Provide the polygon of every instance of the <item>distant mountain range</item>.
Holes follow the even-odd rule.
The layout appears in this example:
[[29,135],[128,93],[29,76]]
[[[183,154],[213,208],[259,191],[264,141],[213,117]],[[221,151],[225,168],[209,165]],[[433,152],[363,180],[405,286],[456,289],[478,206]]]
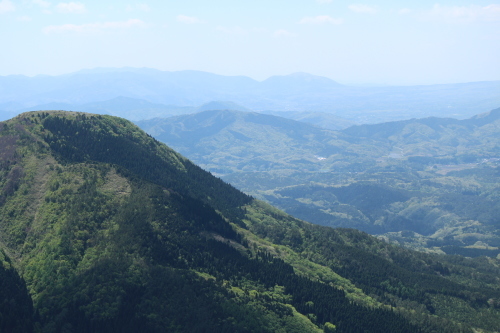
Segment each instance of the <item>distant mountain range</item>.
[[500,108],[495,110],[463,120],[448,118],[431,118],[415,119],[377,124],[352,126],[341,131],[333,131],[302,122],[266,114],[228,110],[214,110],[172,117],[138,121],[136,123],[147,132],[184,154],[209,170],[222,174],[227,174],[238,171],[271,171],[300,170],[318,172],[353,169],[351,164],[372,166],[375,160],[383,158],[443,158],[448,155],[459,156],[486,156],[493,157],[498,149],[498,137],[499,131],[496,125],[500,117]]
[[[154,119],[135,122],[144,130],[159,140],[166,143],[195,161],[203,167],[220,174],[226,174],[238,171],[265,171],[302,168],[319,170],[322,165],[317,163],[319,157],[335,151],[344,151],[345,142],[337,139],[338,134],[305,123],[270,115],[227,110],[212,110],[194,114],[178,116],[164,119]],[[338,142],[335,146],[333,141]]]
[[253,111],[292,111],[329,113],[359,123],[373,123],[431,116],[467,118],[484,110],[492,109],[500,104],[500,81],[421,86],[395,87],[354,87],[342,85],[330,79],[303,73],[271,77],[261,82],[242,76],[225,76],[196,71],[170,72],[144,68],[111,69],[88,70],[57,76],[6,76],[0,77],[0,106],[4,119],[23,111],[58,108],[92,112],[96,110],[105,112],[123,104],[123,97],[142,101],[133,110],[125,106],[130,111],[125,114],[128,118],[136,120],[148,117],[188,113],[189,109],[214,101],[230,101]]
[[[75,104],[55,102],[29,107],[19,110],[21,112],[45,110],[83,111],[91,113],[112,115],[132,120],[150,119],[157,117],[168,117],[181,114],[189,114],[207,110],[222,109],[227,109],[243,111],[251,111],[233,102],[225,101],[213,101],[196,107],[167,105],[149,102],[145,100],[120,96],[109,100],[98,102],[93,102],[82,104]],[[5,116],[14,112],[9,112],[3,115]]]
[[297,217],[318,224],[337,227],[352,227],[393,240],[410,247],[439,252],[497,256],[500,252],[499,226],[495,216],[500,215],[498,169],[500,162],[500,108],[463,120],[448,118],[424,118],[370,125],[352,126],[341,131],[331,131],[308,124],[271,115],[226,110],[201,112],[196,114],[136,122],[139,126],[156,138],[174,148],[203,167],[250,194],[263,199]]

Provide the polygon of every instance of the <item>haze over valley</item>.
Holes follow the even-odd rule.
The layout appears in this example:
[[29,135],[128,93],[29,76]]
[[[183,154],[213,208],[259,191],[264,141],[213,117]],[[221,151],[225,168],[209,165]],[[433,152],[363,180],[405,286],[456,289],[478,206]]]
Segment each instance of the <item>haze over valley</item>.
[[116,115],[133,120],[151,119],[212,109],[227,109],[265,112],[292,118],[293,112],[310,113],[314,116],[322,118],[333,116],[340,118],[338,122],[344,127],[354,123],[379,123],[388,121],[435,116],[465,119],[500,105],[500,81],[414,86],[359,87],[340,84],[328,78],[304,73],[298,73],[281,76],[273,76],[260,82],[243,76],[225,76],[199,71],[168,72],[144,68],[102,68],[58,76],[10,76],[0,77],[0,115],[4,120],[22,111],[59,109]]
[[353,227],[414,248],[428,251],[496,256],[500,254],[497,217],[500,210],[497,199],[499,187],[498,179],[500,123],[500,108],[465,120],[439,118],[428,118],[378,124],[353,126],[341,131],[330,131],[299,122],[274,116],[236,111],[206,111],[191,115],[137,122],[147,132],[235,186],[282,209],[297,217],[317,224],[335,227]]
[[500,333],[500,3],[486,1],[378,1],[348,2],[327,0],[275,1],[102,1],[0,0],[0,333],[98,333],[223,332],[250,333]]

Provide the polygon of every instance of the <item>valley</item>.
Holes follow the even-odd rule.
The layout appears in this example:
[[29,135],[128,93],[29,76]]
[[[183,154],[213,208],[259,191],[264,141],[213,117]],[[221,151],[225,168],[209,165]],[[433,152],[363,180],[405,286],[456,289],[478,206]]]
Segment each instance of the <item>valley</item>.
[[489,112],[463,120],[436,118],[416,119],[371,125],[352,126],[341,131],[332,131],[275,116],[233,111],[207,111],[190,115],[136,122],[145,130],[159,140],[173,147],[206,169],[244,191],[306,221],[332,227],[349,227],[365,231],[386,240],[418,250],[438,253],[497,256],[500,252],[498,195],[500,186],[498,180],[500,121],[500,108]]
[[[499,324],[499,261],[493,258],[471,258],[422,253],[398,247],[353,229],[325,227],[304,222],[244,193],[200,168],[181,155],[122,118],[74,112],[42,111],[25,113],[0,124],[0,201],[1,290],[0,329],[7,332],[159,332],[167,330],[174,332],[281,332],[495,332]],[[377,200],[392,200],[379,196]]]
[[500,14],[499,1],[227,1],[100,1],[0,0],[0,333],[500,333]]

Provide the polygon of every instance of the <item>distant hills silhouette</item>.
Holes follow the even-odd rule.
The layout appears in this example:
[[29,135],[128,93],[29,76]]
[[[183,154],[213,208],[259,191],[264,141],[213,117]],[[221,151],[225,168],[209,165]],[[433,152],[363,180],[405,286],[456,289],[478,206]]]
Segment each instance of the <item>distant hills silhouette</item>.
[[[304,73],[297,73],[281,76],[273,76],[260,82],[244,76],[226,76],[198,71],[182,71],[172,72],[143,68],[99,68],[57,76],[41,76],[29,77],[18,75],[0,77],[0,118],[5,119],[24,111],[50,109],[68,109],[90,112],[109,113],[135,120],[196,112],[199,106],[215,101],[230,101],[246,109],[255,111],[320,112],[331,114],[359,123],[377,123],[396,120],[434,116],[465,119],[485,110],[492,109],[500,105],[500,81],[418,86],[382,87],[356,87],[343,85],[328,78]],[[120,114],[112,113],[118,110],[129,110]]]

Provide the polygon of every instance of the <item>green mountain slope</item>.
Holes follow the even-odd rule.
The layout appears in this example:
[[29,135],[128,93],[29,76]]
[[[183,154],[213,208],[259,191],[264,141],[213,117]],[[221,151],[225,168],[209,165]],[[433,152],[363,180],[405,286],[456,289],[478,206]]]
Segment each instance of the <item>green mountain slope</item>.
[[161,141],[167,143],[210,171],[220,174],[222,178],[239,188],[299,218],[321,225],[339,227],[353,227],[417,249],[474,256],[487,255],[495,257],[500,253],[499,225],[497,219],[500,209],[497,198],[499,183],[496,169],[499,160],[500,108],[465,120],[429,118],[379,124],[354,126],[340,132],[330,131],[278,117],[232,111],[214,111],[137,123],[144,129]]
[[[223,174],[239,171],[264,171],[305,170],[317,171],[329,167],[336,162],[338,156],[360,156],[352,152],[342,133],[326,130],[304,123],[276,116],[228,110],[212,110],[194,114],[154,120],[138,121],[138,125],[159,140],[167,143],[181,153],[189,157],[205,168],[213,172]],[[327,160],[322,156],[333,156]]]
[[341,131],[326,130],[300,122],[271,115],[225,110],[214,110],[162,119],[140,121],[136,124],[159,140],[168,144],[195,161],[205,168],[217,173],[226,174],[237,171],[346,171],[365,171],[372,167],[385,166],[394,159],[399,160],[403,159],[416,164],[443,164],[476,162],[483,158],[497,158],[500,108],[486,114],[463,120],[439,118],[416,119],[372,125],[353,126]]
[[0,249],[0,332],[25,332],[30,331],[33,326],[33,306],[25,284],[13,266],[12,260],[8,257],[2,249]]
[[[9,280],[20,287],[16,299],[22,300],[24,282],[33,302],[33,328],[28,320],[16,328],[21,332],[287,332],[471,332],[473,326],[492,333],[498,325],[500,292],[498,285],[499,263],[495,260],[472,260],[427,255],[397,248],[358,231],[320,227],[293,218],[242,193],[211,175],[123,119],[70,112],[30,112],[0,124],[0,246],[9,256],[4,267],[14,267],[23,281],[16,283],[15,273]],[[1,318],[5,318],[5,307],[0,307]],[[26,316],[30,315],[30,306],[24,306]]]

